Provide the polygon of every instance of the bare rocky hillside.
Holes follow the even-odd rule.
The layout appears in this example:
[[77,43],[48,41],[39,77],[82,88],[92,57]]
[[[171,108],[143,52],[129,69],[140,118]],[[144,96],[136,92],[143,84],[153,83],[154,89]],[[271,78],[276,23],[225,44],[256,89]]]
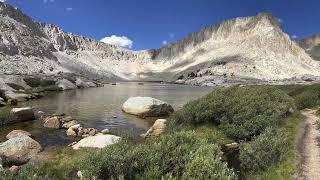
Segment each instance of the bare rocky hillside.
[[250,17],[242,17],[229,20],[216,25],[210,26],[190,35],[174,44],[170,44],[160,49],[156,49],[140,51],[132,51],[66,32],[54,25],[34,22],[31,18],[24,14],[19,10],[0,2],[0,74],[23,74],[30,75],[37,74],[54,75],[60,73],[73,73],[88,77],[125,80],[146,80],[177,81],[182,83],[201,84],[211,82],[223,83],[229,80],[236,80],[282,81],[288,79],[300,79],[305,76],[320,76],[319,62],[314,60],[296,43],[286,34],[282,32],[276,19],[272,15],[263,13]]

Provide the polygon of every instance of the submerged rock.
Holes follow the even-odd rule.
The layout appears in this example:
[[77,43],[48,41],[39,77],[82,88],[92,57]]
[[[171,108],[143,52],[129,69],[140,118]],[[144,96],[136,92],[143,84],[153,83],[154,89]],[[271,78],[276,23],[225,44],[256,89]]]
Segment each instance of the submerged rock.
[[42,148],[40,144],[39,143],[28,136],[24,135],[23,135],[8,140],[2,143],[0,143],[0,156],[1,156],[5,157],[7,162],[6,163],[14,165],[21,165],[26,163],[40,152]]
[[27,121],[35,120],[35,116],[32,108],[30,107],[26,107],[22,108],[13,108],[10,113],[10,114],[9,122],[7,123],[15,123]]
[[76,144],[71,147],[76,150],[82,148],[86,147],[91,148],[103,148],[109,145],[111,145],[117,143],[121,138],[117,136],[112,135],[108,135],[98,134],[94,136],[90,136],[85,138],[81,140]]
[[157,120],[156,120],[152,127],[144,134],[140,135],[145,138],[147,137],[154,136],[160,136],[158,135],[162,134],[166,127],[167,120],[165,119],[159,119]]
[[17,137],[26,135],[27,136],[31,137],[32,136],[29,132],[21,130],[14,130],[12,131],[8,134],[7,134],[6,138],[9,139],[11,139]]
[[122,110],[127,113],[139,116],[143,118],[148,117],[155,117],[166,116],[173,112],[174,112],[174,110],[171,105],[163,101],[150,97],[130,97],[123,105]]

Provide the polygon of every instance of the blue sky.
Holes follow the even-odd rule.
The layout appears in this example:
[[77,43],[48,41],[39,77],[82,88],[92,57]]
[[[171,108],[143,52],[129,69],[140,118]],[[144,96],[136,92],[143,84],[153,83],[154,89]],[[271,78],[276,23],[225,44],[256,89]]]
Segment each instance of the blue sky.
[[249,16],[257,14],[259,12],[269,12],[282,20],[281,25],[284,31],[293,37],[300,38],[314,34],[320,33],[320,0],[6,0],[6,2],[20,9],[37,21],[55,24],[67,31],[86,36],[99,40],[105,37],[114,36],[106,39],[117,40],[117,36],[124,36],[129,39],[120,38],[129,49],[130,43],[132,49],[144,49],[161,47],[166,42],[174,42],[195,31],[199,31],[202,27],[220,22],[226,19],[241,16]]

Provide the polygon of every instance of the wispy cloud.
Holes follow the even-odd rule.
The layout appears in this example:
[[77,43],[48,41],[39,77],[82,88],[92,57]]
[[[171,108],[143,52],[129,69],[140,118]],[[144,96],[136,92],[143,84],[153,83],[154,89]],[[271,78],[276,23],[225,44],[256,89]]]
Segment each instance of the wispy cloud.
[[102,39],[100,41],[105,43],[115,45],[126,48],[132,48],[133,44],[133,41],[126,37],[127,36],[123,36],[111,35],[113,36],[105,37]]
[[167,42],[169,41],[166,40],[162,41],[163,46],[164,45],[167,45],[169,43]]
[[176,37],[175,36],[175,33],[169,33],[169,37],[172,38]]
[[7,1],[5,0],[0,0],[0,2],[4,3],[5,2]]
[[291,38],[293,39],[297,39],[299,37],[296,35],[292,35]]
[[66,11],[72,11],[74,9],[72,7],[68,7],[67,9],[66,7]]

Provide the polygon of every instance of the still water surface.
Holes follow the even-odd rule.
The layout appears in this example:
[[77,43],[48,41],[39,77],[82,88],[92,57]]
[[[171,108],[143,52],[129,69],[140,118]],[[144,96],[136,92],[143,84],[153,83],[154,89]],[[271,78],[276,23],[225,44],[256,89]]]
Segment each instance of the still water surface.
[[[131,115],[122,112],[121,107],[124,102],[130,97],[135,96],[150,96],[170,103],[176,111],[189,101],[196,99],[209,93],[212,89],[208,87],[198,87],[182,85],[153,83],[146,83],[143,85],[138,85],[138,83],[122,83],[115,86],[107,84],[103,87],[97,88],[93,88],[65,91],[57,93],[53,93],[40,99],[26,102],[19,104],[20,107],[27,106],[31,106],[37,111],[42,111],[49,115],[55,113],[65,113],[75,118],[84,127],[93,127],[99,130],[107,128],[114,134],[124,136],[131,136],[135,137],[144,132],[153,124],[154,119],[141,119]],[[22,129],[30,132],[37,141],[45,147],[64,145],[75,140],[70,138],[65,135],[64,130],[57,130],[44,128],[40,120],[21,123],[0,127],[0,142],[5,141],[6,134],[15,129]],[[7,118],[10,107],[0,108],[0,120]]]

